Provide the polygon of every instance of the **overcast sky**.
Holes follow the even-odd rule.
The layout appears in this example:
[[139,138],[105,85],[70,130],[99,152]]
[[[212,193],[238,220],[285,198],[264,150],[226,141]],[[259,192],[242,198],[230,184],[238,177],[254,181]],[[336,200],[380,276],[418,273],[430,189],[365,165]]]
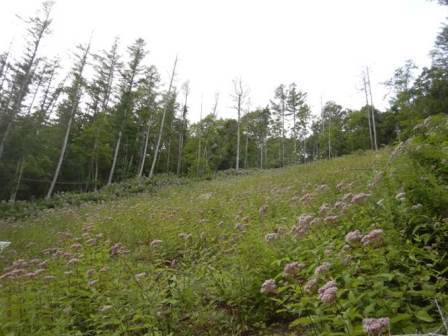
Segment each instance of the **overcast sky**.
[[[394,70],[410,58],[420,67],[430,65],[428,54],[447,14],[447,8],[425,0],[209,0],[58,0],[54,9],[53,33],[46,41],[44,51],[45,55],[57,55],[68,60],[75,44],[87,42],[93,30],[93,46],[95,50],[109,48],[115,36],[120,36],[122,49],[138,37],[146,39],[149,54],[146,61],[157,66],[166,84],[175,56],[179,55],[178,72],[176,83],[179,87],[186,79],[190,80],[191,90],[190,119],[198,120],[202,101],[205,115],[211,111],[215,92],[220,92],[219,117],[236,117],[231,99],[232,79],[240,75],[249,88],[252,108],[266,105],[278,84],[294,82],[309,94],[309,101],[315,114],[320,110],[320,98],[334,101],[348,108],[358,108],[364,104],[364,97],[361,91],[361,74],[366,65],[370,67],[374,102],[380,108],[387,106],[386,91],[381,83],[390,78]],[[17,19],[16,14],[26,17],[40,7],[40,0],[1,0],[0,23],[0,50],[6,50],[12,38],[16,47],[23,40],[23,24]]]

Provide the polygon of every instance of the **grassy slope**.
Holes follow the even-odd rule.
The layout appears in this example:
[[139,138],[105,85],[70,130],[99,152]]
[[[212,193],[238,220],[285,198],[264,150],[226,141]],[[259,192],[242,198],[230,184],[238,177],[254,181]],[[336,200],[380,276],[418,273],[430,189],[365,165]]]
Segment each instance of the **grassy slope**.
[[[142,194],[118,201],[59,210],[34,218],[0,226],[0,237],[13,243],[1,256],[0,267],[5,267],[18,258],[34,258],[49,259],[47,270],[33,279],[1,280],[0,332],[10,335],[113,335],[199,335],[281,333],[293,321],[290,331],[311,334],[362,333],[361,322],[362,317],[398,316],[392,326],[396,332],[416,330],[420,326],[432,326],[435,308],[427,306],[422,294],[416,294],[417,299],[407,300],[404,293],[410,290],[419,291],[429,276],[419,262],[410,260],[408,255],[422,253],[409,245],[392,226],[390,210],[394,205],[387,199],[382,207],[375,204],[378,199],[386,197],[383,189],[374,190],[374,195],[362,205],[354,205],[344,215],[334,208],[328,213],[340,216],[337,223],[316,225],[307,236],[299,239],[289,232],[300,214],[309,213],[319,216],[319,207],[325,202],[332,205],[348,192],[369,192],[369,185],[376,171],[384,169],[389,152],[383,151],[377,154],[350,156],[308,165],[266,171],[243,177],[231,177],[166,188],[156,194]],[[338,282],[338,304],[329,306],[321,303],[315,294],[302,294],[302,285],[324,260],[332,263],[331,271],[319,280],[319,287],[331,278]],[[357,228],[365,233],[374,228],[383,228],[386,234],[384,247],[353,249],[348,263],[340,252],[347,232]],[[284,263],[295,260],[304,262],[307,266],[296,280],[286,279],[281,275]],[[41,250],[55,246],[79,259],[75,266],[66,265],[69,258],[43,256]],[[279,294],[271,296],[259,294],[264,279],[275,278],[279,287]],[[122,243],[130,252],[117,257],[109,256],[109,247],[117,242]],[[280,232],[280,238],[270,244],[265,241],[264,235],[275,231]],[[94,247],[86,241],[100,232],[104,235]],[[308,205],[298,199],[308,192],[312,194],[312,200]],[[337,190],[336,185],[341,181],[354,183],[344,190]],[[75,237],[64,241],[58,232],[68,231]],[[258,208],[267,204],[267,213],[260,219]],[[192,237],[186,241],[179,237],[179,233],[191,233]],[[156,239],[162,240],[160,247],[151,247],[150,242]],[[248,224],[243,232],[235,228],[236,223]],[[328,184],[328,190],[315,191],[320,184]],[[423,280],[415,287],[411,282],[421,276]],[[147,272],[137,281],[133,274]],[[437,292],[437,285],[423,290]],[[39,266],[25,266],[30,272]],[[73,244],[78,242],[82,245],[80,251]],[[414,323],[416,310],[420,316]]]

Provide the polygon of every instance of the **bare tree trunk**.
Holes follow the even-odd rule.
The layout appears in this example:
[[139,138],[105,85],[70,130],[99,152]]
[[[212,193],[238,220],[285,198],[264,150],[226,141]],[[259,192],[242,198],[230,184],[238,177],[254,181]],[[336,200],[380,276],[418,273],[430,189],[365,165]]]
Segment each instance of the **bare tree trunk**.
[[18,175],[15,189],[11,195],[10,200],[11,202],[15,202],[20,186],[22,178],[25,165],[25,159],[22,157],[18,164]]
[[118,137],[115,148],[113,160],[112,165],[109,176],[108,180],[107,185],[109,185],[112,183],[113,177],[115,170],[118,154],[120,148],[122,136],[122,132],[120,129],[118,136]]
[[141,178],[143,173],[146,157],[147,153],[147,149],[149,140],[150,124],[150,123],[149,119],[147,122],[147,126],[145,134],[145,138],[144,147],[142,158],[138,173],[138,178]]
[[238,108],[237,113],[238,111],[237,124],[237,144],[236,163],[236,170],[239,170],[240,152],[240,126],[241,108],[241,95],[239,95],[238,98]]
[[244,164],[244,168],[247,169],[248,159],[248,134],[246,134],[245,151],[245,157]]
[[367,72],[367,78],[369,89],[370,96],[370,100],[371,104],[370,103],[371,109],[372,125],[373,131],[374,149],[377,150],[378,150],[377,137],[376,129],[375,114],[373,103],[373,99],[372,94],[370,78],[369,70],[368,66],[366,70]]
[[367,115],[369,131],[369,134],[371,149],[374,149],[373,138],[372,130],[370,113],[369,106],[369,102],[367,88],[367,84],[365,76],[363,78],[364,91],[365,93],[366,105]]
[[165,103],[165,107],[163,111],[161,123],[156,146],[153,159],[149,176],[149,178],[152,178],[154,174],[156,162],[157,162],[158,154],[161,142],[162,134],[167,110],[169,106],[169,101],[173,83],[177,62],[177,56],[176,56],[173,68],[170,82],[169,87],[167,94],[167,100]]
[[58,178],[65,154],[66,149],[69,137],[71,130],[72,123],[79,105],[80,95],[81,80],[84,69],[87,63],[87,59],[90,49],[90,40],[87,46],[84,51],[81,61],[79,71],[75,76],[74,80],[73,97],[72,107],[70,112],[70,116],[68,122],[64,139],[59,158],[55,173],[52,180],[51,184],[45,199],[49,199],[52,194]]
[[63,161],[71,129],[71,127],[73,119],[73,115],[71,115],[69,120],[67,126],[63,143],[58,162],[55,173],[52,180],[50,187],[46,196],[45,199],[49,199],[51,196],[53,192],[58,176],[59,178],[60,171]]

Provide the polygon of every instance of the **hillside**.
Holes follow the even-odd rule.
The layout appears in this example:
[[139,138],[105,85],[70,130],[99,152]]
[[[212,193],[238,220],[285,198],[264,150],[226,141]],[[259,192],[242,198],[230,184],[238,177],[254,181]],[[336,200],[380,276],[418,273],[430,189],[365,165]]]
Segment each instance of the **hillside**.
[[[78,207],[69,207],[42,214],[35,218],[3,223],[0,228],[0,239],[12,242],[1,254],[0,265],[0,335],[351,335],[366,334],[366,327],[373,334],[389,333],[396,334],[437,332],[444,333],[440,311],[448,312],[446,243],[447,237],[446,205],[447,201],[446,138],[448,126],[445,119],[428,120],[415,130],[415,137],[396,149],[346,156],[332,160],[257,172],[247,176],[236,176],[166,187],[155,193],[143,193],[121,199]],[[386,318],[373,321],[367,318]]]

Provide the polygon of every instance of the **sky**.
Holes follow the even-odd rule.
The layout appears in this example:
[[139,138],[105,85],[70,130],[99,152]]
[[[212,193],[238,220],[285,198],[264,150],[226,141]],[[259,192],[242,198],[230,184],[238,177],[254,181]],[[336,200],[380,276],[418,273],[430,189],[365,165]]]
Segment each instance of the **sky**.
[[[429,53],[448,13],[448,8],[426,0],[188,0],[57,0],[53,13],[52,33],[43,44],[42,54],[46,56],[58,55],[66,66],[70,65],[74,45],[87,42],[92,34],[92,46],[95,51],[109,48],[114,38],[119,36],[122,51],[138,37],[145,39],[149,53],[145,61],[157,67],[165,84],[167,84],[175,57],[179,58],[175,84],[179,87],[189,79],[191,90],[189,119],[196,121],[201,116],[210,113],[214,103],[215,93],[219,92],[218,117],[236,117],[231,96],[233,89],[232,80],[241,77],[249,91],[249,108],[267,106],[277,85],[295,82],[299,89],[306,91],[314,115],[320,114],[321,102],[331,100],[347,108],[358,109],[366,103],[362,88],[362,71],[369,66],[375,107],[385,109],[388,105],[387,90],[383,83],[391,77],[395,69],[411,58],[419,67],[430,65]],[[24,25],[16,16],[26,17],[34,13],[41,3],[37,0],[2,0],[0,15],[0,50],[6,50],[12,41],[12,51],[19,50],[24,37]]]

